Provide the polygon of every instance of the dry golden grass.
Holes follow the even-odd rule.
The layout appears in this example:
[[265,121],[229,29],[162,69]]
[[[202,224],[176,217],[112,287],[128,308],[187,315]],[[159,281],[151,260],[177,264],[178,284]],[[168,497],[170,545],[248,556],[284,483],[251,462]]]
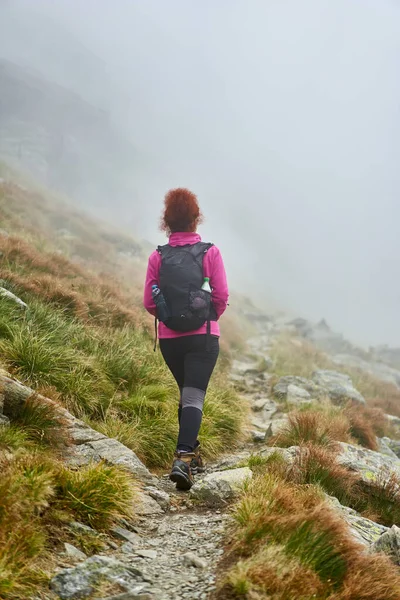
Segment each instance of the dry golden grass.
[[276,435],[270,438],[269,445],[283,447],[297,446],[302,444],[311,443],[327,447],[335,447],[338,441],[349,442],[353,442],[349,430],[349,422],[345,415],[338,409],[311,409],[301,411],[295,411],[288,414],[288,424],[281,429]]
[[[372,450],[377,451],[378,449],[378,444],[374,429],[374,423],[373,425],[374,418],[376,415],[377,430],[384,426],[384,419],[381,419],[381,413],[374,412],[370,412],[365,409],[357,407],[350,407],[345,412],[345,414],[348,419],[350,426],[350,435],[361,445]],[[382,425],[378,422],[381,421]]]
[[[221,579],[217,595],[218,600],[235,599],[309,600],[316,598],[327,600],[394,600],[400,596],[400,575],[389,559],[380,555],[367,555],[352,538],[345,522],[325,501],[317,486],[295,483],[275,474],[267,473],[252,480],[247,487],[246,492],[236,507],[234,514],[236,524],[232,533],[229,548],[231,564],[228,571]],[[317,452],[328,452],[317,447]]]
[[143,321],[138,310],[127,295],[123,296],[119,291],[119,286],[97,275],[88,273],[81,267],[70,262],[67,258],[55,253],[46,254],[42,251],[37,250],[34,246],[14,237],[6,238],[0,237],[0,249],[2,253],[0,261],[0,278],[15,287],[18,293],[28,292],[56,306],[85,321],[89,320],[97,324],[115,326],[121,326],[128,323],[138,324]]

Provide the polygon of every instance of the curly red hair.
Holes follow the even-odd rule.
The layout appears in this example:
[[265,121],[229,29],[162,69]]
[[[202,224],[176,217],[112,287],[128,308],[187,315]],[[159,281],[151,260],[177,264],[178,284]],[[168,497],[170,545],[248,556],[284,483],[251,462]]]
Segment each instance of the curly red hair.
[[167,192],[164,202],[165,206],[161,221],[161,230],[165,231],[169,234],[177,232],[192,232],[196,231],[198,225],[202,220],[202,218],[196,194],[185,188],[176,188]]

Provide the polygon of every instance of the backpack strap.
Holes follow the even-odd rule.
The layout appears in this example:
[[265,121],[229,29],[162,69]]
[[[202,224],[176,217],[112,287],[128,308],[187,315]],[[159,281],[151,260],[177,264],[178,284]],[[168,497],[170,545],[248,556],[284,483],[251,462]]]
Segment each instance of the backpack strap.
[[157,317],[155,317],[154,326],[155,324],[155,335],[153,351],[156,352],[158,336],[158,329],[157,325],[158,321]]

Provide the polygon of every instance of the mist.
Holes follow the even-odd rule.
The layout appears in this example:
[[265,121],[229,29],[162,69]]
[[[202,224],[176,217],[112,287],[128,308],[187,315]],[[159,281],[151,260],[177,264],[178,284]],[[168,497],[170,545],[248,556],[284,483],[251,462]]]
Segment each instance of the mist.
[[186,186],[197,193],[206,220],[200,231],[204,239],[215,242],[223,253],[232,287],[251,296],[261,307],[264,302],[312,319],[326,318],[329,324],[359,344],[400,343],[400,244],[399,240],[400,140],[400,3],[388,0],[227,0],[195,2],[179,0],[121,0],[113,4],[104,0],[13,0],[0,5],[0,57],[35,70],[47,79],[77,93],[88,102],[103,110],[134,148],[127,195],[111,189],[108,197],[90,206],[91,210],[157,244],[164,240],[157,228],[164,194],[171,187]]

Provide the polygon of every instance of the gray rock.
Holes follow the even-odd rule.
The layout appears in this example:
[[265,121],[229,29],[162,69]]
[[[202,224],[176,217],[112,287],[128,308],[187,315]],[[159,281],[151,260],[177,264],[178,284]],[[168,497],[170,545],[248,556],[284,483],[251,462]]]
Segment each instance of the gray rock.
[[133,474],[139,479],[150,484],[154,482],[154,478],[145,466],[139,459],[134,452],[126,447],[115,439],[104,438],[96,441],[92,441],[75,446],[69,460],[70,464],[84,465],[93,462],[97,462],[104,461],[110,464],[123,467]]
[[142,491],[137,491],[136,494],[135,513],[140,516],[153,516],[162,515],[164,512],[159,503],[152,497],[147,493],[143,493]]
[[97,534],[97,533],[94,529],[87,525],[79,522],[77,521],[72,521],[69,523],[69,527],[74,530],[86,533],[93,534]]
[[254,412],[262,411],[264,408],[264,407],[268,405],[269,401],[269,400],[265,398],[262,398],[257,400],[252,403],[251,407]]
[[86,426],[87,427],[74,427],[70,428],[69,433],[72,444],[78,445],[99,440],[106,439],[106,436]]
[[337,459],[340,464],[358,473],[364,483],[369,484],[382,480],[383,477],[388,477],[393,473],[400,478],[400,460],[391,458],[383,454],[364,448],[345,443],[346,442],[339,442],[340,452]]
[[351,378],[345,374],[329,370],[316,370],[313,374],[313,379],[314,383],[324,390],[329,397],[332,403],[336,405],[342,405],[350,401],[356,404],[361,404],[365,405],[365,400],[361,394],[354,388]]
[[197,568],[203,569],[207,567],[207,561],[206,561],[194,553],[192,552],[188,552],[184,554],[183,555],[183,563],[187,566],[193,566]]
[[2,287],[0,287],[0,297],[2,297],[13,302],[18,305],[21,309],[26,310],[28,307],[28,305],[18,297],[14,294],[8,290]]
[[289,404],[300,404],[306,402],[310,402],[312,398],[311,397],[310,393],[306,390],[294,384],[290,384],[287,388],[287,395],[286,399]]
[[[377,440],[379,448],[379,452],[388,456],[392,458],[393,459],[397,460],[398,457],[391,447],[389,443],[393,441],[389,439],[391,438],[384,437],[382,438],[377,438]],[[400,447],[400,442],[399,444],[399,449]]]
[[70,544],[65,542],[64,545],[65,550],[65,554],[69,557],[73,559],[81,561],[86,559],[87,558],[86,554],[74,546]]
[[337,499],[333,497],[327,496],[328,500],[340,513],[349,526],[351,534],[355,540],[364,546],[369,548],[373,547],[373,545],[388,528],[382,525],[361,516],[354,510],[348,507],[341,505]]
[[265,441],[266,434],[265,433],[265,432],[253,430],[251,430],[250,433],[252,441],[256,443],[261,443]]
[[215,472],[207,475],[202,479],[194,484],[190,491],[191,498],[202,502],[209,506],[217,506],[223,504],[232,499],[241,491],[245,482],[252,477],[252,471],[246,466],[241,468]]
[[400,427],[400,417],[394,415],[386,414],[386,417],[392,425],[399,427]]
[[170,507],[170,497],[168,493],[164,491],[157,488],[150,486],[144,487],[144,491],[148,493],[150,497],[154,499],[160,506],[166,512]]
[[280,419],[273,420],[268,423],[268,427],[266,431],[265,438],[266,439],[268,439],[278,434],[283,429],[288,425],[288,418],[287,416]]
[[116,526],[111,529],[109,532],[117,538],[130,543],[135,546],[139,544],[141,540],[139,535],[126,529],[122,527]]
[[265,420],[261,418],[253,417],[251,420],[251,425],[261,431],[266,432],[269,426],[270,422],[269,420]]
[[216,463],[210,466],[207,470],[216,471],[220,471],[238,468],[240,466],[251,456],[251,452],[247,450],[236,454],[226,456],[221,459]]
[[145,592],[149,585],[143,581],[142,572],[134,567],[127,566],[112,557],[95,555],[91,557],[75,567],[62,570],[51,580],[50,585],[51,589],[63,600],[83,598],[92,594],[99,583],[104,580],[120,585],[125,591],[135,593]]
[[386,446],[388,446],[393,453],[394,453],[397,458],[400,458],[400,441],[398,440],[394,440],[390,438],[386,437],[382,438],[381,438],[384,442]]
[[121,545],[120,550],[122,553],[130,555],[134,553],[135,551],[135,547],[132,543],[128,542],[126,542]]
[[390,529],[386,530],[374,543],[372,547],[372,552],[382,552],[389,556],[393,563],[400,566],[400,529],[394,524]]
[[318,386],[312,381],[302,377],[296,376],[284,376],[279,379],[278,383],[274,386],[273,391],[274,395],[278,400],[283,401],[287,400],[289,386],[294,386],[301,389],[309,394],[308,401],[312,398],[318,398],[321,392]]

